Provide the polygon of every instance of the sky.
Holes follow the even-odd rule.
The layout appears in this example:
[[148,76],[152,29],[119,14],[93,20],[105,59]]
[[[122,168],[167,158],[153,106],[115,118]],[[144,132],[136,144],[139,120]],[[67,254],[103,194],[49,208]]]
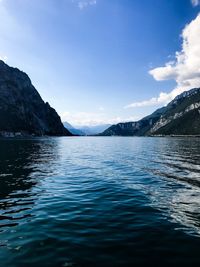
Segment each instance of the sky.
[[67,121],[75,126],[106,124],[138,120],[171,101],[177,95],[186,90],[200,86],[200,0],[41,0],[0,0],[0,58],[11,66],[19,68],[28,74],[36,88],[44,100],[57,110],[63,121]]

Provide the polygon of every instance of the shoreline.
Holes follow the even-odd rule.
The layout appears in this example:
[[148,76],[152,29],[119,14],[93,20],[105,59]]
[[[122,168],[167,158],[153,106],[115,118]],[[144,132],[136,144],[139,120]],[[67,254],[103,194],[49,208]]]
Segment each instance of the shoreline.
[[27,138],[32,138],[51,137],[89,137],[164,137],[172,137],[170,138],[177,137],[198,137],[199,139],[200,135],[190,135],[189,134],[185,135],[177,134],[178,135],[173,134],[165,135],[145,135],[141,136],[133,135],[107,135],[109,136],[103,135],[87,135],[83,136],[75,135],[71,136],[59,135],[42,135],[30,134],[26,132],[14,132],[4,131],[0,131],[0,139],[9,139],[9,138],[13,139],[18,138],[16,139]]

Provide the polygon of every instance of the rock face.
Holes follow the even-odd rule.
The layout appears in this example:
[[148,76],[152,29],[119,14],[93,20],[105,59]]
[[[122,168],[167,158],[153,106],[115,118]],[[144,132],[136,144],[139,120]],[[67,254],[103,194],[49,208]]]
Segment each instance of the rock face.
[[200,88],[196,88],[189,91],[183,93],[175,98],[167,107],[166,111],[162,114],[160,118],[153,126],[150,131],[151,134],[158,135],[158,134],[163,135],[200,135]]
[[157,110],[149,116],[145,117],[142,119],[138,121],[134,122],[119,123],[110,127],[101,134],[99,135],[108,136],[142,136],[147,135],[147,134],[155,123],[158,121],[165,109],[165,107]]
[[0,135],[6,136],[25,135],[33,135],[40,136],[44,135],[57,136],[65,136],[72,135],[63,125],[59,116],[53,108],[51,108],[49,104],[44,102],[37,91],[32,84],[27,74],[15,68],[10,67],[2,61],[0,59]]
[[183,93],[178,96],[165,107],[157,110],[155,112],[139,121],[135,122],[120,123],[116,125],[113,125],[106,130],[100,135],[107,136],[115,135],[118,136],[134,136],[169,135],[200,135],[200,88],[196,88]]

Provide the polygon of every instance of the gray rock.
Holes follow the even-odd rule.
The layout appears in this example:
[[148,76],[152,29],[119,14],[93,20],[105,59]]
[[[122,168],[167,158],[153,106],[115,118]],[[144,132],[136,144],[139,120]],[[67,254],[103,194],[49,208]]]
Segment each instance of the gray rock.
[[181,135],[200,135],[200,88],[194,88],[179,95],[166,106],[157,110],[150,115],[136,122],[119,123],[110,127],[99,135],[108,136],[150,136]]

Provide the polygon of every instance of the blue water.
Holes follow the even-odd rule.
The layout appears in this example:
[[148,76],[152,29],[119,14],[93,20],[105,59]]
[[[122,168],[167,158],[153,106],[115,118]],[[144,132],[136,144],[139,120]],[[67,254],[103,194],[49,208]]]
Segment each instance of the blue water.
[[96,266],[134,266],[152,264],[160,266],[166,265],[189,266],[200,263],[200,138],[169,138],[103,137],[65,137],[59,138],[18,139],[0,139],[0,267],[24,267],[35,266],[39,267]]

